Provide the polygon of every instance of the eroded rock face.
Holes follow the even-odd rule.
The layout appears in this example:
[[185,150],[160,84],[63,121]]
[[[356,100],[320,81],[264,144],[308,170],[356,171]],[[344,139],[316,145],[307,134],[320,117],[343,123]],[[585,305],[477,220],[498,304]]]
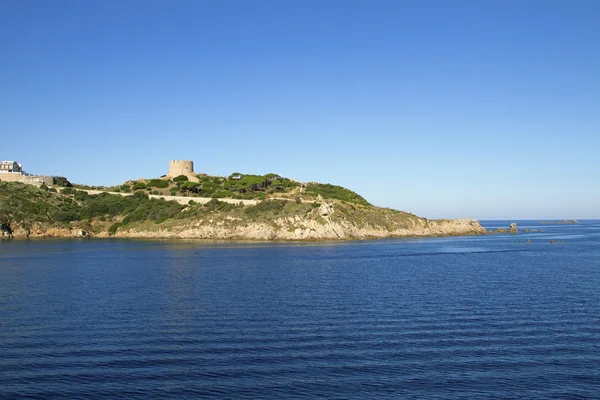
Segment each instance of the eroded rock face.
[[334,209],[332,204],[324,203],[319,207],[319,212],[321,215],[322,216],[328,216],[334,212]]
[[82,238],[89,237],[89,234],[85,231],[82,229],[77,229],[73,231],[73,236],[75,237]]
[[[387,213],[383,210],[371,219],[358,218],[350,219],[349,214],[342,212],[341,205],[331,202],[322,202],[320,206],[307,214],[287,216],[265,221],[254,221],[226,216],[219,218],[208,217],[203,219],[183,220],[179,224],[157,225],[146,225],[144,229],[135,226],[122,226],[113,237],[122,238],[168,238],[230,240],[287,240],[294,241],[368,239],[400,237],[445,236],[471,235],[489,233],[474,219],[440,220],[429,220],[409,214],[405,217],[394,220],[393,216],[398,214]],[[31,227],[31,237],[109,237],[106,226],[94,224],[88,229],[79,227],[59,227],[40,224]],[[22,231],[14,236],[24,236]]]
[[320,240],[369,239],[395,237],[422,236],[449,236],[483,234],[487,232],[476,220],[466,219],[431,221],[420,219],[410,227],[394,230],[387,230],[379,228],[360,227],[344,222],[334,222],[324,218],[324,222],[313,219],[295,218],[277,219],[272,224],[258,223],[244,224],[228,226],[224,224],[208,224],[196,223],[183,226],[179,229],[174,229],[154,231],[119,230],[114,237],[153,238],[220,239],[227,240],[231,239],[244,240]]

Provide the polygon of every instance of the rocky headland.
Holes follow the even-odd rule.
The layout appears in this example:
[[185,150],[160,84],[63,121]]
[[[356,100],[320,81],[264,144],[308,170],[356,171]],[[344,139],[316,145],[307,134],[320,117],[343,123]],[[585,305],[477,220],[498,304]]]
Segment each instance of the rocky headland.
[[94,228],[86,230],[76,227],[60,227],[37,224],[28,231],[20,228],[15,229],[14,234],[16,238],[125,238],[164,239],[200,239],[223,240],[268,240],[291,241],[349,240],[412,237],[428,237],[473,235],[489,233],[476,220],[468,219],[446,220],[439,221],[421,219],[410,227],[387,230],[376,226],[370,227],[359,227],[355,225],[333,222],[327,222],[323,223],[308,219],[304,221],[301,226],[291,229],[274,226],[276,224],[284,224],[289,221],[275,219],[274,224],[268,223],[253,223],[241,225],[209,224],[198,222],[185,223],[174,226],[158,226],[154,229],[148,229],[141,227],[130,227],[111,234],[104,230],[98,230]]
[[[358,194],[337,186],[312,183],[301,184],[269,174],[244,186],[243,178],[236,176],[229,178],[198,176],[198,181],[192,184],[180,177],[148,180],[120,186],[135,189],[130,191],[105,188],[36,186],[10,182],[0,182],[0,222],[11,227],[15,238],[152,238],[234,240],[266,240],[299,241],[368,239],[402,237],[473,235],[489,233],[475,219],[431,220],[406,212],[373,206]],[[221,199],[201,197],[204,189],[214,191],[227,191],[234,194]],[[175,201],[167,195],[183,192]]]

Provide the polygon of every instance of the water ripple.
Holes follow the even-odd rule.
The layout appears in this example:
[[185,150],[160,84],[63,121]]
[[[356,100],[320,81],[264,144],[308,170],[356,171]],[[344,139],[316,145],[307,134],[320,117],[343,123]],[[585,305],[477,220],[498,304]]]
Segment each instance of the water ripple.
[[582,243],[570,227],[556,227],[552,234],[573,239],[572,246],[523,247],[510,237],[456,238],[314,246],[171,247],[165,244],[79,242],[75,245],[62,242],[14,243],[2,250],[0,297],[0,399],[96,399],[229,398],[244,399],[317,398],[340,399],[391,398],[597,398],[600,375],[600,287],[598,227],[587,227]]

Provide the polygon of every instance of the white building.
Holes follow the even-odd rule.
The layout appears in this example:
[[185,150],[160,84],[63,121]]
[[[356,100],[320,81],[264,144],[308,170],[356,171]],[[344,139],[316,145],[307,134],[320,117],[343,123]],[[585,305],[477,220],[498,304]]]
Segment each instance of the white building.
[[43,184],[48,185],[54,185],[54,178],[51,176],[41,176],[28,174],[23,170],[22,165],[14,161],[0,161],[0,181],[7,182],[19,182],[27,184],[39,185]]
[[22,165],[17,163],[16,161],[0,161],[0,173],[17,173],[22,174],[23,172]]

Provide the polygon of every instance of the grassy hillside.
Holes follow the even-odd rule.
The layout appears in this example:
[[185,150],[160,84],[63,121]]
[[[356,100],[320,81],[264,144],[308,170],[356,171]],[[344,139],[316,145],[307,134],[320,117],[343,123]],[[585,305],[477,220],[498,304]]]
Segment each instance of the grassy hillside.
[[155,221],[159,223],[173,217],[185,208],[177,202],[154,199],[149,199],[147,194],[139,192],[131,196],[124,196],[108,194],[88,195],[88,193],[71,188],[62,188],[59,193],[56,189],[43,186],[39,187],[11,182],[0,182],[0,222],[14,227],[19,227],[27,231],[37,224],[61,227],[78,227],[92,230],[92,222],[117,222],[125,224],[143,220]]
[[[314,184],[307,186],[301,200],[298,192],[291,198],[266,199],[253,206],[227,203],[214,199],[204,205],[192,202],[187,207],[174,201],[149,198],[147,189],[141,189],[129,196],[105,193],[94,195],[69,187],[56,189],[9,182],[0,182],[0,222],[29,233],[43,231],[53,227],[84,230],[92,235],[102,233],[114,234],[119,230],[132,228],[148,231],[172,228],[190,223],[218,224],[230,226],[263,223],[273,226],[284,219],[285,225],[276,228],[292,230],[303,221],[311,220],[324,224],[320,202],[305,200],[318,194],[327,199],[328,204],[335,206],[335,212],[328,217],[332,221],[342,222],[359,227],[369,226],[389,230],[409,225],[410,221],[417,219],[414,215],[398,211],[377,208],[369,205],[363,198],[352,192],[335,186]],[[221,189],[225,180],[218,185]],[[177,182],[169,182],[172,187]],[[334,200],[339,196],[344,200]]]
[[354,192],[340,186],[328,184],[311,183],[306,186],[305,194],[315,196],[321,196],[325,199],[336,199],[351,203],[355,203],[367,206],[370,205],[363,197]]
[[346,202],[366,205],[370,205],[363,197],[354,192],[340,186],[310,182],[305,184],[273,174],[260,175],[236,173],[227,177],[211,176],[199,174],[192,181],[186,176],[181,176],[171,179],[164,177],[157,179],[141,179],[137,181],[127,181],[123,185],[107,188],[91,187],[83,185],[74,185],[74,187],[82,189],[105,189],[109,191],[130,193],[141,190],[150,194],[193,197],[227,198],[238,199],[254,199],[259,200],[285,198],[294,200],[297,196],[304,200],[315,200],[319,198],[341,200]]

